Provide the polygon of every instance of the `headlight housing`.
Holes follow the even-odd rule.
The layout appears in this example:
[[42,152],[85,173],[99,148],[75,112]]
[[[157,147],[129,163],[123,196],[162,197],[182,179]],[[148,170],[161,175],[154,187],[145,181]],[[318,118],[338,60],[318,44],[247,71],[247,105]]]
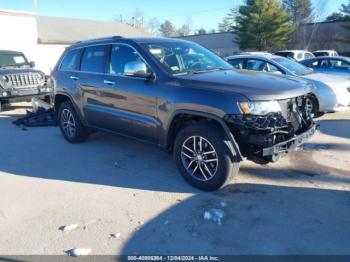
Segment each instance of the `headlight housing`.
[[260,101],[258,102],[243,102],[239,103],[240,108],[244,114],[251,115],[266,115],[270,113],[277,112],[281,112],[281,108],[278,102],[276,101]]

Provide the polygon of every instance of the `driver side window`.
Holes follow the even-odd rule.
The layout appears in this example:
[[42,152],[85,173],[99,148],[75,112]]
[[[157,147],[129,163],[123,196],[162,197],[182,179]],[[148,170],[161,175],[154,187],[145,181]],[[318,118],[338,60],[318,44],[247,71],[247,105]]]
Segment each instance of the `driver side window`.
[[136,62],[143,61],[142,59],[134,49],[128,46],[120,44],[119,45],[117,44],[118,45],[113,45],[111,50],[109,66],[109,73],[113,75],[124,75],[124,71],[126,64],[130,63],[131,62]]

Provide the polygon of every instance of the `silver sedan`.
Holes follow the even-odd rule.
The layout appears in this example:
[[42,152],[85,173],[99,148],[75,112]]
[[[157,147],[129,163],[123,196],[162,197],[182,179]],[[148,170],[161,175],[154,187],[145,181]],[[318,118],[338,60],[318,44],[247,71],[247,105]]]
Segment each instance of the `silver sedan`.
[[314,92],[318,100],[317,111],[323,113],[350,110],[350,80],[343,78],[326,74],[316,73],[312,70],[296,62],[286,58],[266,53],[267,54],[253,55],[239,55],[227,57],[226,60],[235,68],[240,69],[265,72],[282,75],[297,77],[303,78],[311,82],[315,88]]

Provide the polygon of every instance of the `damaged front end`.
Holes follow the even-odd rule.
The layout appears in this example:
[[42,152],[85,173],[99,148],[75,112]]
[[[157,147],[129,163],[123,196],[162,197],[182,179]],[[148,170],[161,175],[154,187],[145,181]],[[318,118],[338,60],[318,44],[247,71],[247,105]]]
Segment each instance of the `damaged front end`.
[[251,160],[260,164],[266,164],[270,162],[275,162],[303,143],[313,135],[316,131],[318,126],[313,120],[313,111],[310,103],[314,98],[311,94],[299,97],[282,100],[277,101],[281,110],[278,112],[273,112],[263,115],[244,114],[234,115],[226,115],[225,119],[240,148],[242,156],[246,157]]

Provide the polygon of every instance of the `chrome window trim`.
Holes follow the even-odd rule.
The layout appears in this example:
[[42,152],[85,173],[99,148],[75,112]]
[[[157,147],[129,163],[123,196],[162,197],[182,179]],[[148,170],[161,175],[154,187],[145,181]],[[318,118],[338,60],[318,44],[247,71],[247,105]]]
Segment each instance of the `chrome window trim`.
[[[89,47],[100,46],[109,46],[113,47],[113,45],[122,45],[127,46],[134,50],[140,57],[151,70],[153,72],[154,76],[154,81],[157,80],[157,75],[156,73],[143,56],[131,45],[127,43],[116,42],[113,42],[109,43],[104,43],[96,44],[90,43],[86,45],[73,48],[72,48],[68,51],[66,53],[61,60],[57,70],[62,72],[83,73],[87,73],[92,74],[109,76],[118,77],[122,77],[132,79],[142,79],[146,80],[147,78],[140,77],[136,77],[121,75],[114,75],[109,73],[104,73],[92,72],[77,70],[63,70],[61,69],[61,65],[63,61],[66,56],[70,51],[82,49],[81,51],[83,52],[85,48]],[[82,54],[81,53],[80,62],[81,63]],[[109,56],[110,54],[112,52],[109,52]]]

